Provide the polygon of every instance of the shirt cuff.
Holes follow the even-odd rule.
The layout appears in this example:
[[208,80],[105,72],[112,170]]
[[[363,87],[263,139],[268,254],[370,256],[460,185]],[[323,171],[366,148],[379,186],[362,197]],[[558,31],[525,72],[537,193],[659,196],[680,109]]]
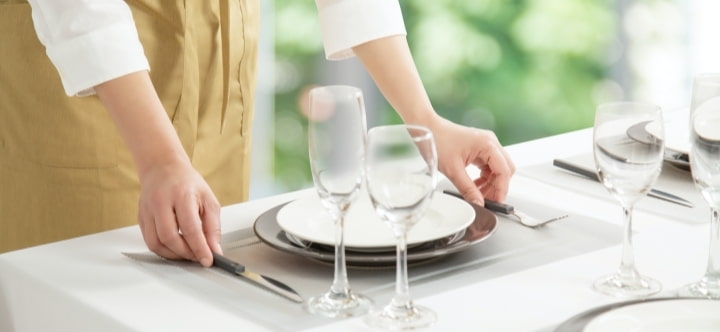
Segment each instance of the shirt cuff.
[[398,0],[315,0],[319,13],[320,26],[323,38],[325,53],[328,60],[339,60],[355,56],[352,47],[374,40],[395,35],[406,35],[401,9]]
[[56,44],[47,46],[47,54],[59,72],[67,96],[85,96],[95,94],[94,86],[130,73],[149,69],[149,65],[138,37],[136,28],[133,23],[123,23],[108,26]]

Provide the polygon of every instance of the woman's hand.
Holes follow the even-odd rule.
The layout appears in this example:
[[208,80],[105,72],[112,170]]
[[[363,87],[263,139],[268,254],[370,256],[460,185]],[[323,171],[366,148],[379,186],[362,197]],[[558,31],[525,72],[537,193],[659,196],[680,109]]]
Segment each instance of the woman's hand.
[[198,261],[204,266],[210,266],[213,260],[212,251],[220,252],[220,237],[219,204],[208,185],[193,167],[157,95],[147,72],[142,71],[120,77],[96,86],[95,90],[108,111],[133,156],[138,173],[141,188],[138,217],[144,240],[150,249],[161,256],[171,259],[186,259]]
[[[466,200],[479,204],[484,206],[484,198],[503,202],[508,192],[510,179],[515,171],[515,165],[492,131],[462,126],[437,116],[429,125],[435,136],[438,151],[439,169],[455,186]],[[481,175],[475,179],[471,179],[466,171],[466,167],[471,164],[478,166]]]
[[[496,200],[503,201],[508,192],[509,182],[515,170],[515,166],[496,138],[493,132],[459,125],[442,118],[434,111],[413,61],[405,36],[395,35],[370,41],[354,47],[353,50],[360,59],[386,98],[400,115],[405,123],[422,125],[431,129],[435,136],[438,150],[439,168],[458,189],[466,200],[484,205],[484,197]],[[471,164],[477,166],[481,172],[479,178],[470,179],[465,168]]]
[[219,216],[220,204],[205,181],[189,164],[177,163],[179,164],[149,169],[140,177],[141,187],[138,215],[139,224],[145,241],[149,249],[161,256],[171,259],[185,259],[197,261],[206,267],[212,265],[212,252],[221,253],[220,241],[221,237]]

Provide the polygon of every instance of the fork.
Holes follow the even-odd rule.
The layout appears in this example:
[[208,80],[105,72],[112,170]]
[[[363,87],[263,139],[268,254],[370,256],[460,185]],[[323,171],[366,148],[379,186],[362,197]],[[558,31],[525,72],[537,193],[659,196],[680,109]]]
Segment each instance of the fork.
[[563,215],[555,217],[545,220],[540,220],[522,212],[516,209],[511,205],[502,203],[487,199],[485,199],[485,208],[492,211],[514,216],[517,219],[514,219],[523,225],[530,228],[538,228],[546,225],[549,223],[568,217],[568,215]]
[[[513,220],[515,220],[524,226],[531,228],[538,228],[546,225],[549,223],[568,217],[568,215],[563,215],[544,220],[539,220],[516,209],[511,205],[494,201],[489,199],[485,199],[485,208],[492,211],[515,217]],[[456,192],[446,190],[442,192],[447,194],[463,199],[462,195]]]

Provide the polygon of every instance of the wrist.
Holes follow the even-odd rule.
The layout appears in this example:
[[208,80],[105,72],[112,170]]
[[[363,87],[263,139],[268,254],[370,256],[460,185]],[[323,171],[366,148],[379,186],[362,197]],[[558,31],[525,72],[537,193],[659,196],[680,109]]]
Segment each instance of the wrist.
[[170,147],[163,147],[161,148],[152,148],[146,149],[142,155],[135,156],[135,160],[138,176],[141,181],[149,174],[154,172],[159,169],[164,169],[180,167],[192,167],[191,161],[184,150]]
[[424,109],[406,114],[401,114],[404,123],[409,124],[418,125],[426,127],[432,130],[437,127],[443,123],[444,119],[440,116],[431,108],[427,109]]

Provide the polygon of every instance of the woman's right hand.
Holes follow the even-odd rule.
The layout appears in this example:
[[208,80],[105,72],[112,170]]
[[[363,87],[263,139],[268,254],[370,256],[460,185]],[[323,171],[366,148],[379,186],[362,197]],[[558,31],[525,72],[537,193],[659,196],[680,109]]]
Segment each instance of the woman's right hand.
[[197,261],[206,267],[212,265],[212,252],[221,253],[220,241],[221,237],[219,216],[220,205],[207,183],[189,163],[178,163],[170,165],[146,169],[140,179],[141,188],[139,202],[138,219],[144,240],[150,250],[163,257],[170,259],[185,259]]
[[219,204],[209,186],[193,167],[159,98],[146,71],[140,71],[117,78],[95,86],[95,90],[111,116],[133,157],[137,168],[141,186],[138,215],[141,230],[146,243],[151,250],[161,256],[171,259],[186,259],[198,261],[205,267],[212,265],[212,251],[220,252],[220,239]]

